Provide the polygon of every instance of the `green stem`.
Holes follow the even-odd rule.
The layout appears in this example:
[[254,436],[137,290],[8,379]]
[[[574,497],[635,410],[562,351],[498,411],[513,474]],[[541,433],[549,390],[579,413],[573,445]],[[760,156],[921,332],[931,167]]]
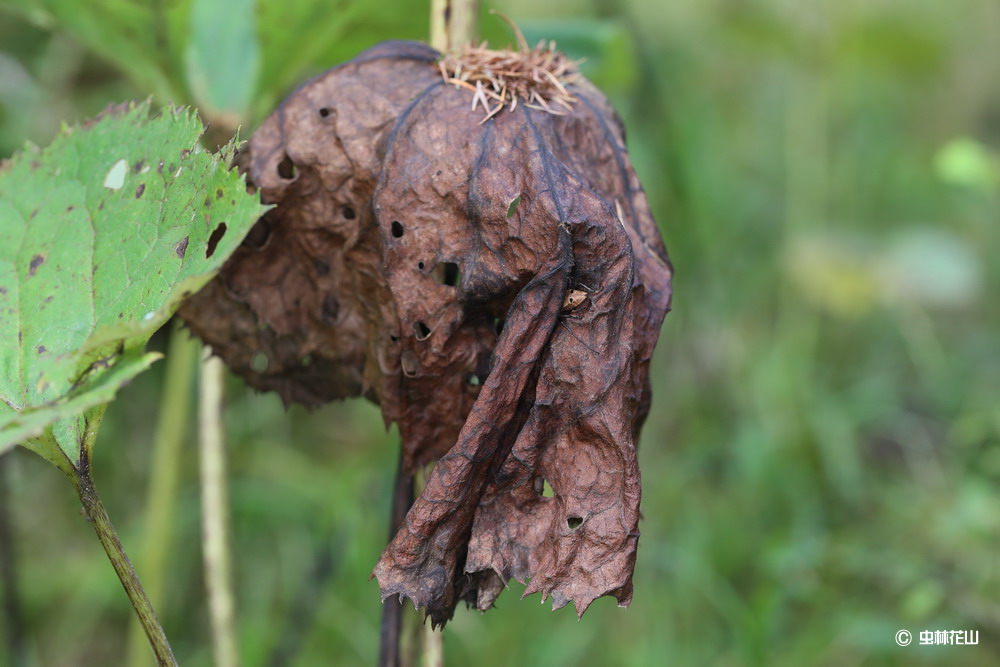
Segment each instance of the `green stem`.
[[216,667],[235,667],[239,662],[235,632],[235,607],[230,574],[229,527],[228,523],[229,511],[226,478],[226,461],[224,433],[221,417],[225,368],[219,358],[206,356],[202,362],[199,425],[202,501],[202,521],[205,579],[208,597],[215,662]]
[[73,480],[87,517],[91,522],[98,538],[105,550],[146,634],[160,667],[177,665],[170,646],[151,604],[127,556],[90,476],[89,458],[84,454],[74,476]]
[[444,667],[443,628],[435,629],[430,622],[425,622],[423,640],[422,667]]
[[475,39],[479,4],[478,0],[431,0],[430,25],[430,45],[442,52],[455,52]]
[[[142,572],[146,591],[154,607],[162,608],[168,558],[172,537],[183,440],[189,426],[192,386],[200,345],[177,324],[172,332],[166,358],[166,370],[150,467],[151,475],[147,496],[146,516],[143,524],[147,532],[137,569]],[[132,625],[130,633],[127,665],[142,667],[150,663],[140,626]]]

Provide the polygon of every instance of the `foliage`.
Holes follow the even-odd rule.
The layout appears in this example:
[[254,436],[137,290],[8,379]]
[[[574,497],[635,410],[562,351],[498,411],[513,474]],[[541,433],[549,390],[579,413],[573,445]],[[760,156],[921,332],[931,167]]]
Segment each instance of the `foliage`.
[[[653,364],[653,407],[640,449],[645,488],[633,606],[627,611],[598,600],[585,619],[510,600],[485,617],[460,611],[446,633],[447,654],[457,664],[901,664],[990,664],[1000,637],[1000,581],[995,564],[1000,512],[1000,415],[997,410],[1000,271],[991,254],[1000,245],[995,182],[1000,63],[996,2],[718,2],[639,0],[593,4],[576,0],[542,3],[517,0],[501,6],[535,43],[554,21],[580,26],[570,57],[588,56],[584,72],[607,92],[626,120],[630,151],[677,266],[676,300]],[[241,642],[248,665],[292,654],[297,664],[372,664],[378,644],[377,586],[361,577],[385,544],[388,509],[396,436],[382,433],[378,411],[359,401],[307,413],[233,385],[227,418],[233,446],[234,508]],[[14,455],[11,490],[31,658],[39,664],[115,664],[129,619],[103,557],[72,513],[69,491],[39,472],[36,457]],[[110,100],[152,91],[82,37],[71,16],[61,23],[13,18],[1,24],[0,87],[0,147],[8,154],[27,136],[47,142],[62,119],[89,116]],[[328,2],[258,2],[261,67],[249,123],[258,122],[297,82],[385,38],[420,38],[426,31],[425,4],[353,3],[333,13]],[[130,447],[101,447],[95,454],[113,512],[124,519],[126,545],[140,534],[150,415],[156,408],[161,370],[154,366],[107,412],[101,438]],[[198,569],[194,455],[188,451],[164,623],[183,664],[208,665]],[[978,628],[980,647],[897,647],[891,637],[900,629]],[[179,19],[175,45],[160,51],[139,31],[133,37],[182,76],[187,19],[181,2],[163,2]],[[625,46],[602,52],[603,34],[627,36]],[[495,45],[508,40],[488,19],[482,25]],[[929,298],[926,286],[953,285]]]
[[243,180],[225,164],[231,159],[232,145],[215,157],[198,144],[203,128],[192,111],[170,109],[150,120],[148,103],[113,109],[82,128],[66,129],[44,150],[29,146],[3,166],[0,181],[0,337],[16,344],[0,346],[0,451],[22,442],[59,465],[61,457],[48,446],[55,443],[74,466],[84,453],[79,448],[93,440],[103,407],[125,383],[149,366],[159,355],[142,353],[147,340],[171,316],[183,297],[199,289],[236,247],[262,209],[256,199],[246,194]]

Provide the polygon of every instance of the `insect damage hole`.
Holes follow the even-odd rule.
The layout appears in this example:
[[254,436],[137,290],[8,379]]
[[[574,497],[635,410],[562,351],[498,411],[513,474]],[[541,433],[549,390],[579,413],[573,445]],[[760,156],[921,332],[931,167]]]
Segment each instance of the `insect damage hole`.
[[404,234],[404,230],[403,226],[400,222],[396,221],[392,221],[391,226],[391,233],[393,237],[397,238],[401,238]]
[[323,118],[327,118],[332,112],[330,108],[326,107],[323,107],[318,110],[318,114]]
[[128,162],[123,158],[114,163],[107,173],[103,182],[103,186],[108,189],[117,190],[123,187],[128,167]]
[[429,337],[431,333],[431,329],[422,321],[416,321],[413,326],[414,330],[417,340],[421,341],[425,340]]
[[458,264],[453,262],[446,262],[436,266],[433,273],[434,277],[437,282],[451,287],[455,287],[459,284],[460,278],[460,270]]
[[296,167],[289,156],[285,154],[283,159],[277,166],[276,170],[279,177],[285,180],[294,180],[296,176]]
[[551,498],[555,496],[554,490],[548,481],[548,480],[540,476],[535,478],[534,483],[534,490],[541,496],[547,498]]
[[356,218],[356,212],[354,208],[348,205],[344,205],[341,209],[341,213],[342,217],[348,220],[352,220]]
[[211,258],[215,252],[218,245],[225,235],[227,230],[227,226],[225,222],[220,222],[218,226],[212,231],[207,242],[206,251],[206,258]]
[[567,519],[567,526],[572,530],[576,530],[581,526],[584,521],[582,517],[576,516],[568,516]]
[[275,217],[272,213],[273,209],[257,220],[241,243],[245,247],[256,249],[261,249],[267,244],[271,237],[272,231],[272,221]]

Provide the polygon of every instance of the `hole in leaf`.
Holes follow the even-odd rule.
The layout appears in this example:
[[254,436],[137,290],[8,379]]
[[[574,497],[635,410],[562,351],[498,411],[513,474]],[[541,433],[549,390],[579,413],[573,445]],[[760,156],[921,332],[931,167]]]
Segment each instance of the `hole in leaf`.
[[348,220],[352,220],[356,218],[356,213],[353,207],[346,205],[341,208],[341,213],[344,218]]
[[477,356],[475,373],[479,380],[479,384],[485,384],[491,372],[492,358],[492,352],[488,351],[483,351]]
[[227,226],[225,222],[221,222],[211,233],[206,246],[206,258],[211,258],[215,252],[218,245],[225,235],[227,230]]
[[506,216],[509,220],[514,214],[521,200],[521,195],[517,195],[510,203],[508,207]]
[[425,264],[423,261],[419,261],[418,264],[418,268],[421,272],[422,271],[425,269]]
[[318,110],[319,115],[323,118],[327,118],[331,113],[331,110],[327,107],[323,107]]
[[330,325],[336,322],[339,314],[340,306],[339,302],[334,294],[328,294],[324,300],[322,306],[321,318]]
[[105,188],[117,190],[123,187],[128,167],[126,160],[123,158],[115,162],[106,174],[103,184]]
[[271,212],[268,212],[256,222],[242,242],[242,245],[250,248],[259,249],[264,247],[270,239],[272,231],[271,218]]
[[408,377],[412,377],[416,376],[420,369],[419,360],[416,355],[412,350],[405,350],[400,357],[400,364],[404,375]]
[[417,321],[413,325],[417,340],[425,340],[429,337],[431,333],[431,329],[422,321]]
[[581,526],[583,522],[583,518],[576,516],[568,516],[567,519],[567,525],[570,529],[575,530]]
[[475,373],[472,373],[467,376],[466,381],[468,385],[473,386],[479,386],[482,384],[479,375]]
[[257,373],[262,373],[266,372],[269,366],[269,360],[267,355],[262,352],[257,352],[253,357],[250,364],[252,370]]
[[290,157],[286,154],[283,159],[278,165],[276,170],[279,177],[286,180],[293,180],[296,176],[296,168]]
[[458,264],[453,262],[446,262],[435,269],[435,278],[442,284],[454,287],[459,283],[460,272]]
[[535,482],[536,490],[542,497],[550,498],[555,496],[554,490],[548,481],[548,480],[542,477],[538,477]]
[[397,238],[401,238],[404,234],[404,230],[403,226],[400,222],[396,221],[392,221],[391,226],[391,232],[393,237]]

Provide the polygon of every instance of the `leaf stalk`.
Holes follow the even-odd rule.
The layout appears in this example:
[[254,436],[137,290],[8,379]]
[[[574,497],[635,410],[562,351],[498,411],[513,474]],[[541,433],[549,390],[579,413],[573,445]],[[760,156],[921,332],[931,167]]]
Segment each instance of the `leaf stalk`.
[[224,365],[219,358],[209,356],[208,349],[202,362],[200,384],[199,441],[201,472],[202,506],[202,527],[205,575],[213,642],[214,664],[218,667],[235,667],[240,664],[235,633],[235,605],[231,582],[231,557],[229,543],[229,513],[224,432],[221,415],[225,372]]
[[84,511],[105,551],[125,591],[146,634],[159,666],[176,666],[177,662],[151,603],[142,586],[118,536],[90,475],[89,457],[84,454],[72,477],[73,482],[83,506]]

